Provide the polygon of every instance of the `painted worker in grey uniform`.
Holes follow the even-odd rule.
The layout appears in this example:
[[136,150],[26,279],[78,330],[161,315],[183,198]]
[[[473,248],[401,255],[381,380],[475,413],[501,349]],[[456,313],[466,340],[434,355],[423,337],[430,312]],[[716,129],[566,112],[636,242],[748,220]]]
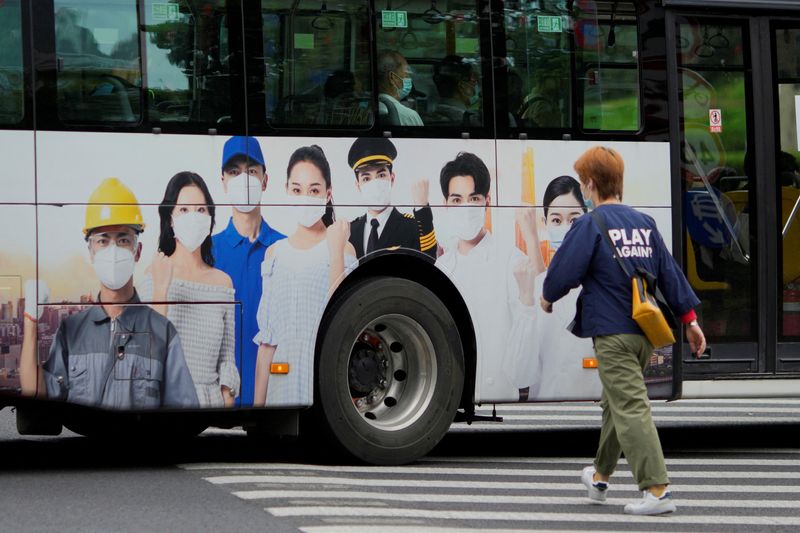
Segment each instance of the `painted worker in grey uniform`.
[[132,279],[135,263],[140,259],[141,251],[138,235],[144,228],[141,212],[135,197],[129,189],[114,177],[102,182],[90,197],[84,230],[93,266],[101,284],[98,300],[102,305],[96,305],[68,317],[61,322],[40,376],[40,385],[50,398],[111,409],[198,408],[199,403],[176,330],[167,319],[146,305],[140,305]]

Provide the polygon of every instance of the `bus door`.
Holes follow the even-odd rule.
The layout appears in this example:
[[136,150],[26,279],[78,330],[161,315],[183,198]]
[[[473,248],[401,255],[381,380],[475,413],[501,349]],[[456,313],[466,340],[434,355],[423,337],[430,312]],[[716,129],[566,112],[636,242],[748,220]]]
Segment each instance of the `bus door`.
[[[733,11],[729,9],[710,10],[707,0],[701,10],[683,6],[681,11],[670,11],[667,19],[671,60],[673,130],[680,134],[673,137],[674,178],[681,182],[685,272],[701,300],[700,319],[712,349],[709,357],[696,360],[683,345],[683,375],[689,379],[724,375],[775,374],[800,370],[800,271],[800,224],[797,205],[800,182],[800,146],[798,142],[800,116],[800,10],[777,17],[778,10]],[[693,2],[676,0],[664,4],[687,6]]]

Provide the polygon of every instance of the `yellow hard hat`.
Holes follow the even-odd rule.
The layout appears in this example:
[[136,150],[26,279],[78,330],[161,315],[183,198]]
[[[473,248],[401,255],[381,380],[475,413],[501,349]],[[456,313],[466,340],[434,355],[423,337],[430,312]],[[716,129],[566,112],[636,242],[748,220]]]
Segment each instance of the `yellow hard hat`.
[[144,229],[143,217],[137,199],[131,190],[116,178],[107,178],[94,190],[89,199],[89,204],[86,209],[83,232],[86,236],[93,229],[104,226],[127,225],[138,227],[139,231]]

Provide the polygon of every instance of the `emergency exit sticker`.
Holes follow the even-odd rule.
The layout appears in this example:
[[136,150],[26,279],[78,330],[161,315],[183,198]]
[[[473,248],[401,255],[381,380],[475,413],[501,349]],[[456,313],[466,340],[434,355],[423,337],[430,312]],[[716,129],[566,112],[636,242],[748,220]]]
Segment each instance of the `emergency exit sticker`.
[[722,133],[722,114],[720,109],[709,109],[709,127],[711,133]]
[[406,28],[408,25],[407,11],[387,10],[381,10],[382,28]]
[[152,3],[151,10],[153,18],[157,20],[168,20],[173,21],[179,19],[179,8],[178,4],[170,3]]
[[539,33],[561,33],[563,28],[562,24],[562,20],[560,16],[537,16],[537,29]]

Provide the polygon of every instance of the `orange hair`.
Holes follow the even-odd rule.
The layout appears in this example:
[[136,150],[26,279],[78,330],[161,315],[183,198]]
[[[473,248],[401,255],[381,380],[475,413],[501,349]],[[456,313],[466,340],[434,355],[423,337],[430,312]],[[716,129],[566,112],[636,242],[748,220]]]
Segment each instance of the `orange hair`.
[[619,153],[611,148],[600,146],[596,146],[587,150],[574,164],[574,168],[578,175],[581,182],[585,184],[590,180],[594,182],[598,195],[601,200],[612,198],[622,199],[623,185],[624,163]]

